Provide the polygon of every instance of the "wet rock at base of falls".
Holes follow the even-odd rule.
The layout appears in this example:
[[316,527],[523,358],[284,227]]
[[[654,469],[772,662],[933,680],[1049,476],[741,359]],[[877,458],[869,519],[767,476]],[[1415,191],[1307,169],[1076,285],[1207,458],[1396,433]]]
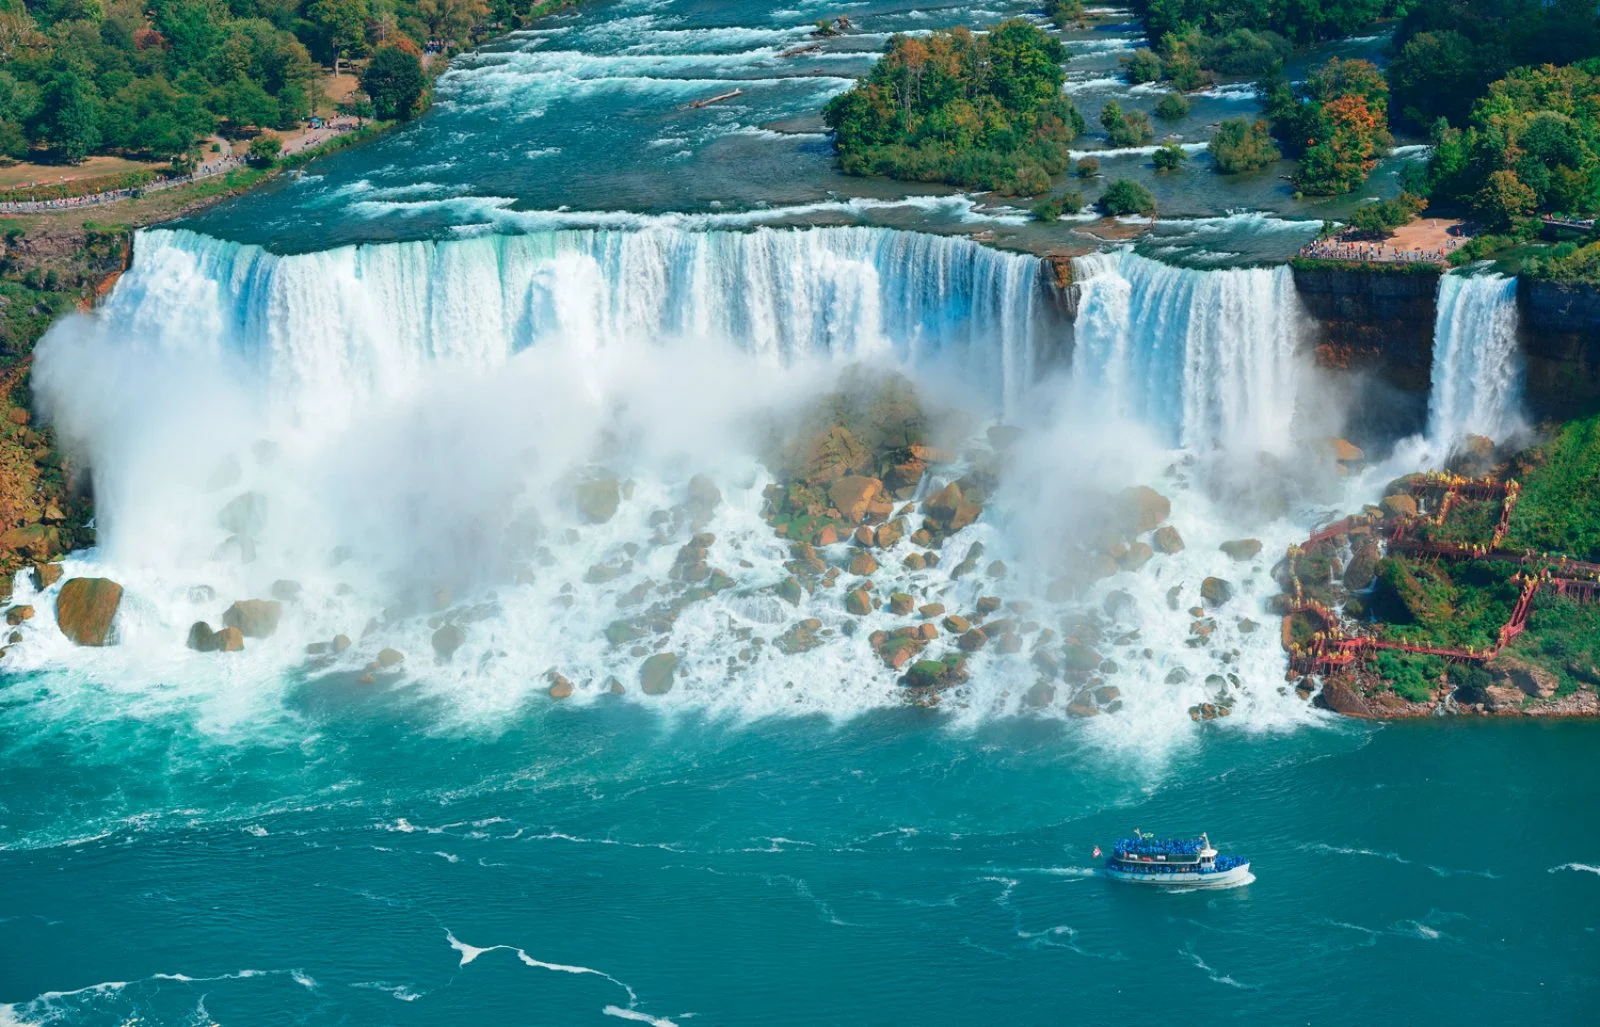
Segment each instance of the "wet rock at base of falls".
[[687,507],[694,530],[700,531],[709,523],[722,501],[721,489],[708,477],[703,474],[696,474],[689,480]]
[[51,586],[62,577],[64,572],[63,565],[59,563],[37,563],[31,569],[30,576],[35,589],[39,591],[43,591]]
[[271,584],[270,593],[274,599],[284,602],[294,602],[298,600],[303,590],[299,582],[287,579],[281,579]]
[[847,475],[830,484],[827,494],[830,502],[843,518],[854,524],[860,524],[865,521],[874,502],[882,494],[883,484],[879,479],[860,475]]
[[909,616],[915,608],[915,598],[908,593],[896,592],[890,594],[890,612],[898,616]]
[[200,652],[208,652],[217,651],[220,647],[217,637],[217,633],[204,621],[196,621],[189,630],[186,643],[188,648]]
[[1166,599],[1169,609],[1176,611],[1180,608],[1182,586],[1180,583],[1169,588],[1166,594]]
[[1359,463],[1364,459],[1364,451],[1343,438],[1333,437],[1327,440],[1328,450],[1336,462],[1343,464]]
[[1468,477],[1482,477],[1487,475],[1493,470],[1497,447],[1493,440],[1485,436],[1473,434],[1466,436],[1454,446],[1446,463],[1446,470]]
[[968,619],[959,615],[953,614],[944,618],[942,624],[946,631],[958,635],[970,630],[971,625]]
[[1160,525],[1170,516],[1171,510],[1170,500],[1148,486],[1140,485],[1123,490],[1118,497],[1119,519],[1126,534],[1136,535],[1151,531]]
[[941,603],[929,603],[918,608],[918,615],[924,619],[929,620],[942,616],[945,611],[945,606]]
[[7,610],[5,614],[6,625],[16,626],[27,620],[31,619],[34,615],[34,608],[30,605],[18,605]]
[[1506,685],[1520,689],[1526,697],[1545,699],[1555,696],[1560,684],[1560,678],[1554,673],[1528,661],[1519,658],[1508,652],[1502,652],[1486,664],[1485,668],[1498,678],[1496,684]]
[[870,593],[865,589],[856,589],[846,594],[844,605],[847,612],[855,616],[864,616],[871,613],[873,607]]
[[224,612],[223,621],[226,626],[239,629],[244,636],[252,638],[266,638],[274,633],[280,620],[282,608],[281,602],[274,600],[249,599],[236,601]]
[[1102,608],[1105,614],[1115,620],[1120,621],[1132,619],[1137,609],[1137,605],[1133,595],[1125,590],[1118,589],[1107,593],[1102,604]]
[[646,695],[655,696],[667,694],[673,688],[678,660],[676,653],[668,652],[653,655],[647,658],[641,666],[639,674],[641,691]]
[[559,700],[568,698],[573,694],[574,686],[570,680],[558,672],[552,670],[547,673],[547,679],[550,683],[546,692],[552,700]]
[[386,647],[380,650],[372,664],[370,669],[388,670],[400,665],[405,659],[404,654],[398,650]]
[[903,627],[890,631],[875,631],[869,638],[869,642],[879,657],[891,670],[900,670],[912,661],[923,649],[927,643],[916,628]]
[[1316,696],[1316,705],[1336,713],[1356,717],[1369,718],[1373,716],[1373,711],[1359,691],[1350,683],[1340,676],[1333,676],[1324,681],[1321,691]]
[[1171,555],[1181,551],[1185,548],[1184,542],[1176,527],[1165,525],[1156,529],[1152,536],[1152,545],[1155,550],[1166,555]]
[[1352,591],[1362,590],[1371,585],[1376,576],[1378,565],[1382,558],[1382,552],[1376,540],[1369,537],[1356,542],[1349,564],[1344,568],[1343,581],[1346,588]]
[[905,522],[903,518],[898,518],[878,526],[874,533],[874,544],[880,548],[889,548],[895,545],[905,534]]
[[982,628],[972,628],[961,634],[957,640],[958,647],[964,652],[973,652],[982,648],[988,642],[988,636]]
[[1418,512],[1417,502],[1411,495],[1397,493],[1383,497],[1380,506],[1385,515],[1391,517],[1415,517]]
[[237,536],[253,537],[259,535],[267,524],[268,504],[266,495],[253,491],[247,491],[230,500],[218,513],[217,524],[224,531]]
[[1034,708],[1042,708],[1050,705],[1054,700],[1056,692],[1055,685],[1042,680],[1036,682],[1028,688],[1023,697],[1023,702],[1028,706]]
[[1121,568],[1128,571],[1138,571],[1153,558],[1153,549],[1149,544],[1142,542],[1133,542],[1118,561]]
[[439,627],[433,634],[431,638],[431,643],[437,655],[444,660],[449,660],[465,641],[465,632],[459,625],[448,623]]
[[1234,586],[1227,580],[1212,576],[1204,579],[1201,586],[1201,595],[1207,606],[1218,607],[1225,605],[1233,598],[1235,593]]
[[848,567],[849,574],[859,577],[869,577],[878,571],[880,565],[870,552],[860,551],[853,557]]
[[335,636],[331,643],[332,652],[339,653],[349,648],[352,642],[348,635],[340,634]]
[[217,651],[228,652],[235,652],[244,650],[244,636],[238,628],[232,627],[224,627],[215,633]]
[[803,588],[796,577],[790,576],[776,586],[775,591],[778,596],[792,606],[798,606],[804,593]]
[[605,469],[593,469],[586,477],[575,484],[572,491],[573,502],[582,518],[592,524],[606,523],[615,515],[622,497],[621,483],[615,474]]
[[957,532],[975,522],[982,515],[983,507],[975,498],[964,491],[958,483],[952,482],[931,496],[923,503],[923,514],[933,525],[938,534],[949,535]]
[[72,578],[63,583],[57,595],[55,605],[57,624],[64,635],[78,645],[96,647],[115,644],[113,625],[123,594],[123,586],[107,578]]
[[1254,558],[1262,551],[1262,544],[1259,540],[1252,538],[1226,541],[1220,544],[1219,549],[1236,562],[1244,562]]
[[951,654],[939,659],[927,659],[914,662],[900,680],[900,684],[909,689],[931,691],[937,691],[966,681],[965,655]]

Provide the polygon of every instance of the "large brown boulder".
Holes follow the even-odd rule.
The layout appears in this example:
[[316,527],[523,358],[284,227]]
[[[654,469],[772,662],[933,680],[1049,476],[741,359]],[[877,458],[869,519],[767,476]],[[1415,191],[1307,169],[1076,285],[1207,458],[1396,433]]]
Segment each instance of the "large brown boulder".
[[224,613],[223,619],[226,626],[236,628],[246,637],[257,638],[267,638],[275,632],[281,615],[282,604],[275,600],[251,599],[236,601]]
[[1384,497],[1381,502],[1381,508],[1385,514],[1391,517],[1415,517],[1418,512],[1417,502],[1412,496],[1401,493],[1397,493]]
[[217,516],[217,525],[229,534],[250,537],[257,536],[266,525],[268,508],[267,497],[262,493],[250,491],[240,494],[224,506]]
[[975,522],[982,513],[982,506],[964,493],[957,483],[952,482],[926,499],[923,506],[923,511],[927,518],[935,523],[944,533],[954,533]]
[[1487,668],[1500,679],[1496,684],[1509,685],[1521,690],[1528,698],[1546,699],[1553,697],[1559,688],[1560,680],[1556,674],[1535,664],[1503,652],[1487,664]]
[[1234,586],[1225,579],[1211,576],[1203,579],[1200,591],[1206,606],[1217,607],[1224,605],[1234,597]]
[[441,659],[449,660],[453,654],[465,642],[465,634],[463,629],[457,625],[447,623],[439,627],[433,634],[431,638],[431,643],[436,653]]
[[1334,437],[1328,440],[1329,447],[1334,459],[1341,463],[1350,463],[1362,461],[1364,457],[1363,450],[1343,438]]
[[678,658],[675,653],[668,652],[653,655],[646,659],[640,669],[641,690],[647,695],[655,696],[669,693],[673,687]]
[[1447,462],[1447,469],[1455,473],[1471,477],[1480,477],[1488,474],[1495,464],[1496,445],[1493,440],[1481,435],[1468,435],[1455,445]]
[[576,484],[573,493],[574,502],[581,516],[590,523],[603,523],[610,520],[620,504],[621,494],[620,483],[614,474],[601,471]]
[[84,646],[103,646],[116,643],[113,631],[114,620],[123,594],[122,585],[105,578],[72,578],[63,583],[56,599],[56,621],[63,634],[75,643]]
[[1349,716],[1367,718],[1373,717],[1373,711],[1361,694],[1344,679],[1337,677],[1333,677],[1326,680],[1317,698],[1317,704],[1334,712]]
[[1168,555],[1174,554],[1183,550],[1185,546],[1183,539],[1175,527],[1169,525],[1157,528],[1152,536],[1152,543],[1155,550]]
[[1236,562],[1244,562],[1254,558],[1262,551],[1262,544],[1259,540],[1252,538],[1226,541],[1220,544],[1219,549]]
[[837,480],[828,489],[829,500],[842,516],[855,524],[859,524],[866,519],[869,509],[882,492],[883,486],[881,481],[875,478],[858,475],[848,475]]
[[1376,540],[1368,537],[1357,542],[1354,546],[1351,560],[1344,570],[1343,581],[1346,588],[1352,591],[1363,590],[1373,582],[1382,556],[1380,548]]
[[1140,485],[1125,490],[1118,496],[1119,518],[1128,534],[1140,534],[1155,529],[1170,516],[1171,506],[1169,499],[1147,486]]

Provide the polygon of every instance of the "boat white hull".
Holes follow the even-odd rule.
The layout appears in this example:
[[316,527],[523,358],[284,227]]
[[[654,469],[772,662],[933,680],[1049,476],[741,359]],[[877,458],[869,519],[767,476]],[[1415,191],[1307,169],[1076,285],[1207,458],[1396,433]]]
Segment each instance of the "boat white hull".
[[1232,887],[1252,881],[1249,862],[1225,871],[1204,873],[1192,872],[1166,873],[1150,873],[1122,870],[1108,866],[1104,872],[1113,879],[1135,884],[1158,887],[1221,888]]

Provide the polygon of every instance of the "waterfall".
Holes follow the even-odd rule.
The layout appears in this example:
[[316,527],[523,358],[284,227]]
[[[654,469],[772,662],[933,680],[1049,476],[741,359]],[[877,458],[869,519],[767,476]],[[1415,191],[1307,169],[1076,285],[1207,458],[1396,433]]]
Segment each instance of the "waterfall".
[[1497,274],[1448,273],[1439,279],[1433,345],[1432,386],[1429,404],[1427,440],[1444,453],[1468,434],[1478,434],[1502,443],[1522,425],[1521,403],[1522,361],[1518,342],[1517,279]]
[[944,366],[1003,411],[1033,379],[1039,283],[1037,258],[992,250],[969,240],[876,228],[836,227],[733,232],[579,230],[356,246],[287,257],[185,231],[153,230],[139,234],[134,262],[102,313],[115,330],[170,352],[221,353],[245,363],[276,404],[303,418],[328,416],[367,395],[391,395],[422,387],[438,366],[490,370],[525,348],[551,342],[588,349],[629,342],[719,341],[770,364],[890,356],[906,364]]
[[1074,385],[1079,402],[1105,414],[1143,423],[1161,434],[1169,444],[1193,449],[1280,450],[1291,440],[1297,393],[1296,373],[1304,320],[1289,268],[1191,271],[1148,259],[1126,250],[1078,258],[1074,276],[1082,291],[1075,329]]

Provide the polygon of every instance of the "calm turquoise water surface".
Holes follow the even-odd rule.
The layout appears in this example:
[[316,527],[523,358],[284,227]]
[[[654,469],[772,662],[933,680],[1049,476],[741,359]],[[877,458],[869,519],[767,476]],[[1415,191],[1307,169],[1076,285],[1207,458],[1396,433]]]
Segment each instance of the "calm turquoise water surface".
[[[121,723],[87,732],[30,722],[28,686],[12,685],[3,717],[7,785],[0,817],[0,909],[5,917],[0,1023],[269,1023],[580,1024],[618,1016],[697,1024],[929,1023],[1118,1024],[1176,1017],[1259,1024],[1586,1022],[1600,991],[1600,839],[1591,724],[1424,723],[1378,727],[1340,722],[1272,738],[1209,732],[1165,766],[1143,765],[1137,752],[1089,752],[1070,727],[1012,722],[957,736],[923,714],[881,715],[836,728],[810,720],[735,726],[665,722],[638,708],[547,710],[496,736],[442,737],[378,704],[365,707],[304,695],[305,738],[219,744],[175,725]],[[1090,850],[1131,829],[1208,830],[1222,846],[1255,859],[1255,883],[1223,893],[1151,894],[1093,876]]]

